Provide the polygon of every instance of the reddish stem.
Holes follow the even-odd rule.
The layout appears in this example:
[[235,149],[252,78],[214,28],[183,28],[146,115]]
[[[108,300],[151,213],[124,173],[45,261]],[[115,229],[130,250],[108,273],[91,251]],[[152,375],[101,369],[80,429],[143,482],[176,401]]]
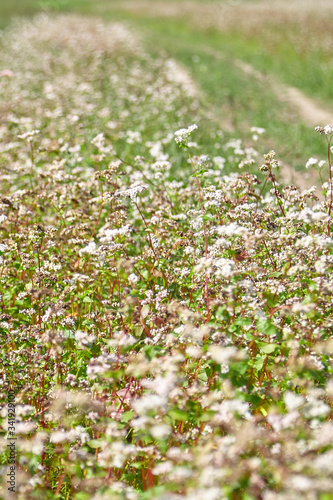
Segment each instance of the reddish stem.
[[[209,300],[208,283],[208,277],[206,274],[205,280],[206,298],[207,316],[209,316],[210,310]],[[198,190],[201,209],[202,215],[204,215],[204,207],[203,207],[200,183],[197,175],[196,179]],[[207,260],[208,254],[208,247],[207,243],[206,226],[204,220],[203,223],[203,227],[205,246],[205,256]],[[194,171],[196,174],[195,166],[190,156],[190,160]]]
[[333,202],[333,193],[332,188],[333,190],[332,177],[332,164],[331,160],[330,151],[331,141],[328,141],[328,159],[329,169],[330,189],[330,201],[328,215],[329,215],[328,226],[328,237],[330,234],[330,230],[331,214]]

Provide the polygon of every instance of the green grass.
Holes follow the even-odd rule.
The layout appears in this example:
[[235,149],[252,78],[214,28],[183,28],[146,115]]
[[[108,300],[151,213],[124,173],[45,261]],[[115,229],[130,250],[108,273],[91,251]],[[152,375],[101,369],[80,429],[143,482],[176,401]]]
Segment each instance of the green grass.
[[[259,34],[245,35],[238,31],[227,33],[216,32],[211,34],[211,44],[221,47],[232,56],[240,58],[252,64],[257,69],[265,73],[274,75],[277,80],[299,88],[310,96],[322,99],[324,105],[329,105],[333,108],[333,88],[331,84],[333,75],[333,68],[331,62],[331,52],[315,44],[314,38],[319,38],[319,33],[312,33],[308,39],[298,25],[288,24],[287,26],[279,25],[268,27]],[[299,41],[298,46],[293,44],[291,34],[299,34]]]
[[19,0],[16,2],[8,2],[4,0],[0,2],[0,28],[3,28],[8,25],[13,17],[18,16],[30,16],[40,11],[39,2],[35,0]]

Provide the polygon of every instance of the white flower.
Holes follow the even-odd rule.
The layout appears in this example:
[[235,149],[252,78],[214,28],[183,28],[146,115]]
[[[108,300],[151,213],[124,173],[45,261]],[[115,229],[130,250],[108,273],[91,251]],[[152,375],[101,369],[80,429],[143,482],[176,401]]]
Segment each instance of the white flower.
[[155,425],[152,427],[150,432],[154,439],[164,439],[168,438],[171,432],[171,430],[169,426],[164,424],[157,424],[159,425]]
[[7,220],[7,216],[3,215],[5,214],[0,214],[0,223],[5,222],[3,221]]
[[156,411],[162,408],[166,405],[166,399],[158,395],[152,394],[147,394],[138,399],[134,401],[132,405],[134,409],[139,415],[143,415],[150,411]]
[[184,249],[184,253],[186,254],[190,254],[194,253],[195,249],[194,248],[190,246],[186,246]]
[[176,379],[175,375],[171,373],[165,376],[158,376],[152,380],[142,380],[142,386],[151,390],[152,390],[161,397],[165,398],[171,391],[175,387],[176,383]]
[[282,429],[286,429],[294,426],[296,422],[299,417],[299,412],[295,410],[291,411],[289,411],[289,413],[285,415],[283,415],[276,413],[272,413],[267,416],[267,420],[276,432],[280,432]]
[[315,263],[315,268],[318,274],[325,274],[327,267],[327,260],[325,255],[322,255]]
[[107,343],[110,347],[117,348],[121,346],[127,346],[134,345],[137,341],[132,335],[128,334],[125,335],[123,331],[115,331],[114,330],[112,339],[108,340]]
[[292,411],[296,409],[303,404],[304,404],[305,400],[303,396],[298,394],[296,394],[290,391],[286,391],[283,396],[284,401],[288,412]]
[[75,339],[78,343],[78,347],[82,349],[83,348],[88,344],[93,343],[94,343],[96,337],[92,334],[90,335],[86,332],[82,331],[78,331],[76,332],[75,333]]
[[133,273],[132,273],[128,276],[128,280],[132,283],[134,284],[135,283],[139,280],[138,276],[137,276]]
[[312,491],[313,487],[313,479],[310,478],[299,474],[297,476],[296,474],[291,476],[286,480],[287,486],[288,487],[293,490],[305,492],[310,491],[308,490]]
[[216,230],[219,235],[236,236],[242,236],[248,233],[247,229],[244,227],[234,222],[231,223],[227,225],[219,226],[218,226]]
[[318,164],[318,159],[311,157],[307,162],[305,166],[307,168],[311,167],[309,166],[313,166],[317,164]]
[[202,357],[202,350],[200,347],[192,345],[190,345],[186,347],[186,353],[189,357],[193,358],[198,359],[201,357]]
[[100,133],[91,140],[91,144],[92,144],[98,148],[99,149],[101,149],[103,147],[105,142],[105,138],[104,133]]
[[333,127],[331,125],[327,125],[323,127],[319,126],[316,126],[315,129],[318,132],[324,135],[329,135],[333,133]]
[[77,427],[68,431],[62,430],[55,431],[51,434],[50,438],[50,442],[57,444],[57,443],[66,442],[74,442],[79,439],[82,443],[88,442],[89,436],[88,434],[82,426],[77,426]]
[[328,475],[333,474],[333,450],[330,450],[314,459],[314,466],[322,472]]
[[[308,235],[296,240],[295,245],[297,247],[302,247],[300,248],[309,247],[310,245],[314,245],[320,248],[325,248],[329,247],[329,248],[333,246],[333,239],[327,236],[321,234],[317,235]],[[323,214],[320,212],[318,212],[318,214]]]
[[330,406],[329,406],[322,401],[315,397],[311,395],[306,397],[307,401],[307,402],[304,409],[304,415],[308,418],[314,418],[321,417],[323,418],[330,414],[331,409]]
[[35,422],[31,422],[27,421],[28,422],[22,422],[16,423],[16,425],[15,432],[18,434],[28,434],[36,430],[37,425]]
[[138,199],[137,195],[146,189],[148,187],[144,184],[138,184],[140,185],[133,186],[130,188],[123,191],[119,191],[116,195],[120,197],[129,196],[133,201],[137,202],[139,200]]
[[254,132],[254,133],[252,137],[253,140],[256,141],[259,139],[259,135],[261,135],[267,131],[263,128],[255,127],[251,127],[250,131]]
[[214,259],[214,265],[217,269],[216,274],[217,277],[229,277],[232,273],[235,264],[232,260],[224,258]]
[[17,405],[16,408],[16,415],[19,415],[26,416],[35,412],[36,411],[34,407],[30,405]]
[[40,130],[36,129],[22,134],[17,136],[19,137],[18,138],[23,140],[27,140],[28,143],[32,142],[34,136],[38,135],[40,132]]
[[327,221],[329,218],[328,214],[324,212],[316,212],[307,207],[297,214],[296,218],[301,221],[309,224],[310,223],[314,222]]
[[164,461],[160,463],[159,463],[152,469],[152,473],[155,475],[159,475],[158,476],[169,472],[173,470],[174,466],[174,464],[170,461]]
[[127,234],[131,232],[131,229],[129,225],[125,225],[120,228],[112,229],[101,229],[100,232],[100,241],[105,244],[112,243],[115,237],[119,235],[123,235]]
[[213,163],[221,170],[223,169],[226,161],[226,159],[220,156],[215,156],[217,157],[213,157]]
[[224,347],[216,345],[213,345],[209,346],[208,351],[210,353],[212,360],[221,365],[226,364],[237,355],[237,350],[234,346]]
[[154,216],[150,219],[150,223],[153,224],[157,224],[159,220],[160,219],[156,216]]
[[134,131],[128,130],[126,133],[126,138],[127,136],[126,142],[129,144],[133,144],[136,142],[141,142],[142,140],[141,133],[138,131]]
[[215,276],[220,278],[223,277],[225,278],[231,275],[235,264],[232,260],[224,258],[220,258],[216,259],[203,257],[204,258],[200,258],[198,264],[193,268],[197,272],[206,271],[210,274],[214,274]]
[[218,412],[214,418],[216,421],[223,422],[231,422],[237,414],[241,417],[245,418],[247,420],[251,420],[252,416],[249,410],[249,403],[241,401],[237,399],[230,400],[224,400],[218,407]]
[[300,302],[295,302],[292,306],[292,311],[296,313],[303,313],[305,314],[309,312],[316,307],[314,303],[307,304],[303,304]]
[[177,130],[174,134],[176,143],[180,145],[187,146],[188,146],[187,142],[192,132],[198,128],[196,124],[194,124],[186,128],[188,129],[184,128]]
[[266,129],[258,127],[253,126],[253,127],[250,128],[251,132],[254,132],[260,135],[264,134],[266,131]]
[[160,247],[161,246],[159,240],[155,237],[157,236],[151,235],[153,236],[150,236],[151,243],[154,249],[155,247],[156,249]]
[[82,254],[86,253],[87,254],[96,254],[96,248],[97,250],[96,243],[92,241],[85,247],[80,250],[79,253]]

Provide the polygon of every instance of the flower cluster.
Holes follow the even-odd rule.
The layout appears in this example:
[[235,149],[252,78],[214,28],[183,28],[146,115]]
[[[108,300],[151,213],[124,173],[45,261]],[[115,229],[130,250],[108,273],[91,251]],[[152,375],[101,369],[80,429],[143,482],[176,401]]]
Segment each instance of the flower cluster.
[[188,128],[184,128],[177,130],[174,134],[176,143],[180,146],[186,148],[190,146],[188,142],[189,137],[191,136],[192,132],[198,128],[196,124],[192,124],[194,125],[190,125]]

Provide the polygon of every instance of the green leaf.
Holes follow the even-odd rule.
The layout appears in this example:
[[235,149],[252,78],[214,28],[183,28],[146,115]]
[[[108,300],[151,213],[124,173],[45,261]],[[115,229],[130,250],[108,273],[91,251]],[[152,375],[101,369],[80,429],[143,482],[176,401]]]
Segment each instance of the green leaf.
[[213,215],[207,214],[208,215],[203,215],[202,220],[205,222],[209,221],[213,221],[213,223],[216,219]]
[[219,320],[223,320],[228,314],[228,313],[225,306],[220,306],[217,311],[216,314],[216,319]]
[[150,310],[149,305],[144,305],[141,311],[142,318],[145,319],[148,314],[149,314]]
[[261,351],[267,354],[270,354],[274,352],[275,350],[280,348],[281,347],[277,344],[260,342],[257,342],[257,345],[260,347]]
[[182,410],[178,409],[173,409],[169,411],[168,414],[172,419],[177,420],[184,421],[184,422],[189,420],[189,416],[188,413]]
[[241,326],[248,326],[252,325],[252,319],[250,318],[238,318],[235,322],[236,325]]
[[99,448],[103,446],[105,446],[105,440],[97,439],[96,439],[89,441],[87,444],[92,448]]
[[206,172],[207,172],[207,169],[201,169],[194,174],[192,174],[192,177],[197,177],[201,175]]
[[163,349],[162,346],[146,346],[144,349],[146,356],[149,360],[149,361],[151,360],[160,353],[161,350]]
[[131,467],[134,467],[136,469],[142,469],[144,467],[144,463],[142,462],[133,462],[132,464],[131,462]]
[[265,358],[265,356],[256,356],[256,358],[253,364],[253,367],[257,370],[261,370],[264,364]]
[[211,421],[213,416],[217,413],[215,411],[209,410],[205,412],[195,420],[198,422],[207,422]]
[[260,406],[261,405],[263,400],[262,399],[260,396],[251,394],[245,394],[244,396],[244,400],[249,402],[252,406],[252,408],[256,408]]
[[273,308],[277,306],[279,304],[280,300],[276,295],[270,292],[265,292],[264,291],[263,296],[266,300],[267,304],[269,308]]
[[258,321],[257,326],[258,330],[262,333],[266,334],[268,336],[275,336],[279,339],[281,335],[273,323],[268,319],[263,319]]
[[69,330],[62,330],[62,334],[63,334],[65,338],[72,339],[76,338],[75,337],[75,333],[73,331]]
[[241,375],[244,375],[246,372],[248,367],[248,363],[247,360],[242,360],[244,361],[240,361],[231,363],[230,367],[232,370],[232,371],[237,373]]
[[121,421],[122,419],[122,421],[127,423],[128,422],[132,419],[134,414],[133,410],[131,410],[126,412],[125,411],[122,415]]
[[306,296],[301,303],[303,305],[311,304],[315,302],[316,302],[317,298],[315,293],[313,291],[311,294],[307,294]]

